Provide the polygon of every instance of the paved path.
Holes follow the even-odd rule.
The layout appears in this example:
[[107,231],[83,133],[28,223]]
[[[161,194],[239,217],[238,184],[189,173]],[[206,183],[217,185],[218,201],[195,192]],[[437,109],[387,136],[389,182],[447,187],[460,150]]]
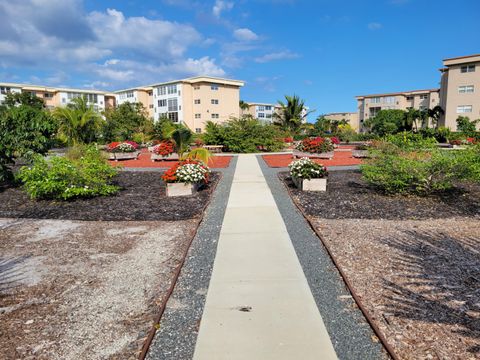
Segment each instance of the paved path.
[[264,360],[273,359],[336,359],[336,355],[279,211],[255,156],[240,154],[220,235],[218,247],[195,351],[194,360],[235,359]]

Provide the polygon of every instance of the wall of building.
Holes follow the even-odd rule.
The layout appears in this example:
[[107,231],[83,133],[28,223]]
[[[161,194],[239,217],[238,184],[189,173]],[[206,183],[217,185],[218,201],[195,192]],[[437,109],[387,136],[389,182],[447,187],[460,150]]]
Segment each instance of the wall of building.
[[354,130],[358,132],[359,130],[359,118],[358,113],[354,112],[347,112],[345,113],[336,113],[324,114],[325,118],[338,121],[344,120],[348,121],[348,123],[352,128]]

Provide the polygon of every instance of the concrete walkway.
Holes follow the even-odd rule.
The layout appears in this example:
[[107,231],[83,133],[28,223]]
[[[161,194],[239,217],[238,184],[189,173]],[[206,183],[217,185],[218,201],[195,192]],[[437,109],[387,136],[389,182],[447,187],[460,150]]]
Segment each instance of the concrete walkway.
[[293,247],[282,218],[255,156],[240,154],[220,235],[219,242],[194,356],[196,360],[235,359],[263,360],[274,359],[337,359],[336,355]]

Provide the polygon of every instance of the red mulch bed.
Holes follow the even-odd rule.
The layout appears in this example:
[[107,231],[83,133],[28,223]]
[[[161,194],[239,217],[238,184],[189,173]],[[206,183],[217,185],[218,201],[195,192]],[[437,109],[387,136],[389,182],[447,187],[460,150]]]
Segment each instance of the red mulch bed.
[[[314,161],[322,164],[327,167],[332,166],[339,166],[358,165],[362,163],[362,159],[353,158],[351,151],[335,151],[334,156],[332,160],[322,159],[313,159]],[[263,158],[268,166],[275,168],[287,167],[294,159],[291,153],[282,155],[263,155]]]
[[[152,162],[151,160],[150,153],[146,149],[142,149],[142,152],[136,160],[132,160],[110,161],[111,164],[115,166],[121,166],[129,168],[169,168],[177,163],[177,161],[158,161]],[[213,156],[208,164],[210,168],[226,168],[229,166],[232,156]]]

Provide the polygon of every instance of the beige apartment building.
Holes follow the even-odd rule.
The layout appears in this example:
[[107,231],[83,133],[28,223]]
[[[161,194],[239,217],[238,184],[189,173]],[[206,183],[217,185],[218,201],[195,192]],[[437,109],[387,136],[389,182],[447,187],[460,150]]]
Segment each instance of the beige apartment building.
[[281,107],[277,104],[266,103],[262,103],[246,102],[249,108],[244,109],[240,109],[241,115],[250,115],[254,118],[259,120],[263,122],[272,122],[275,113],[278,113]]
[[428,89],[424,90],[415,90],[402,92],[378,94],[356,96],[357,102],[359,125],[360,131],[363,130],[362,125],[364,121],[375,116],[380,110],[393,109],[407,110],[409,108],[420,109],[430,109],[440,104],[440,89]]
[[59,106],[64,106],[70,103],[72,99],[79,97],[86,97],[87,101],[98,111],[106,110],[106,108],[115,106],[115,94],[103,91],[80,89],[61,88],[12,83],[0,83],[0,103],[3,101],[8,93],[29,92],[44,100],[47,108],[52,109]]
[[448,127],[453,130],[456,130],[456,119],[460,116],[468,116],[471,120],[480,119],[480,54],[474,55],[443,59],[444,68],[440,69],[441,73],[441,85],[440,96],[441,100],[440,105],[443,109],[445,113],[441,118],[439,122],[440,125]]
[[341,121],[342,120],[346,120],[348,123],[352,128],[354,130],[358,132],[360,128],[359,119],[359,115],[355,112],[335,112],[337,113],[333,113],[325,114],[324,117],[331,120]]
[[117,105],[126,102],[140,102],[148,109],[150,116],[156,121],[162,116],[166,116],[174,122],[184,124],[197,134],[204,131],[206,122],[223,123],[231,118],[240,116],[239,102],[240,98],[240,88],[244,85],[243,81],[203,76],[179,80],[117,91],[115,93]]

